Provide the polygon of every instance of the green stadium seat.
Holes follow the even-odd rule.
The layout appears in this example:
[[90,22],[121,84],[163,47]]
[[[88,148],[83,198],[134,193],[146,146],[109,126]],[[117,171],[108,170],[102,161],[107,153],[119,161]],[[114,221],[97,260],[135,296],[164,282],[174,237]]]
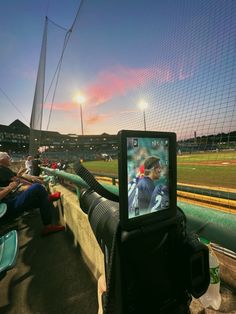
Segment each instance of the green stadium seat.
[[11,230],[11,231],[7,233],[0,237],[0,278],[2,278],[8,270],[12,269],[15,266],[18,253],[18,235],[16,230]]
[[0,217],[1,217],[5,214],[7,209],[7,205],[4,203],[0,203]]

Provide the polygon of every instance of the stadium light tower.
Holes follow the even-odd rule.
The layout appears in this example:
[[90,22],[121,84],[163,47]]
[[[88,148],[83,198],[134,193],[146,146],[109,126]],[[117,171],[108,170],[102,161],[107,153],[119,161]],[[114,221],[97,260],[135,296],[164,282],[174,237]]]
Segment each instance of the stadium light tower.
[[148,106],[147,101],[146,103],[144,100],[140,101],[139,106],[139,108],[142,110],[143,114],[144,128],[145,132],[146,130],[146,121],[145,108],[146,110]]
[[82,135],[84,135],[83,124],[83,119],[82,106],[85,101],[86,100],[84,96],[80,95],[77,95],[76,98],[76,102],[78,103],[80,107],[80,111],[81,125],[81,131]]

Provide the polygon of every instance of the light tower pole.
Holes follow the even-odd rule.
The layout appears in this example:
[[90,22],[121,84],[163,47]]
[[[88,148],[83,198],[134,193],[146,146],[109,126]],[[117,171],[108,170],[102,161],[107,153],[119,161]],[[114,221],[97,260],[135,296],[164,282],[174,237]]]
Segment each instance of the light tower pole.
[[83,115],[82,106],[85,101],[85,97],[80,95],[79,95],[77,96],[76,97],[76,101],[79,105],[80,107],[80,111],[81,127],[81,134],[84,135],[83,120]]
[[144,101],[142,100],[139,104],[139,106],[143,113],[144,130],[146,131],[146,114],[145,110],[148,106],[148,104]]

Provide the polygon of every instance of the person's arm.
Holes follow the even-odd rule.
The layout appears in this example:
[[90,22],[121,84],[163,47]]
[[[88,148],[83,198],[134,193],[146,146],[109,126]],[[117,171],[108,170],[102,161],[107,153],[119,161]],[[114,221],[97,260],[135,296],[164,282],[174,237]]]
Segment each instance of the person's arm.
[[43,180],[41,179],[37,176],[35,176],[24,173],[21,177],[22,177],[22,178],[34,183],[39,183],[43,184]]
[[43,180],[42,180],[37,176],[30,175],[26,173],[26,168],[21,167],[17,173],[17,178],[22,178],[28,181],[30,182],[28,183],[43,183]]
[[6,197],[9,193],[11,193],[12,190],[16,189],[16,187],[17,187],[19,183],[17,182],[12,182],[7,186],[5,187],[1,187],[0,192],[0,200],[1,200]]
[[17,173],[17,176],[20,177],[27,171],[27,168],[21,167]]

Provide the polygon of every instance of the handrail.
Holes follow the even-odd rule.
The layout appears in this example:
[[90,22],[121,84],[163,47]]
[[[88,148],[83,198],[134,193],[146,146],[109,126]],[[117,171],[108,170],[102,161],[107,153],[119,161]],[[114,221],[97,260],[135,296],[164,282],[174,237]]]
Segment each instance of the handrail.
[[[184,184],[182,183],[177,183],[177,190],[179,191],[188,192],[196,194],[210,196],[210,197],[223,198],[230,200],[236,200],[236,190],[234,191],[235,192],[226,190],[224,191],[211,187],[204,187],[196,185],[196,186]],[[103,178],[107,178],[111,179],[113,185],[114,185],[119,182],[118,181],[118,177],[117,175],[113,175],[108,173],[92,172],[94,176]]]
[[[41,169],[53,176],[59,177],[69,181],[75,184],[84,188],[89,188],[88,184],[80,177],[75,174],[73,174],[66,172],[62,170],[57,169],[53,169],[44,167],[41,167]],[[102,186],[111,192],[117,195],[119,195],[118,189],[116,186],[108,184],[102,183],[101,184]]]
[[196,233],[200,236],[206,238],[215,243],[223,247],[236,252],[236,215],[231,213],[224,212],[209,208],[193,204],[182,202],[184,201],[178,201],[178,205],[184,212],[186,216],[187,220],[187,225],[190,230]]
[[[190,230],[196,232],[200,236],[207,238],[212,242],[214,242],[226,248],[236,252],[236,241],[232,239],[236,239],[236,215],[231,213],[222,212],[217,210],[187,203],[182,201],[178,201],[178,205],[185,213]],[[88,188],[87,183],[77,175],[68,173],[64,171],[56,170],[44,167],[41,168],[48,174],[59,177],[69,181],[81,187]],[[119,196],[118,187],[110,184],[106,184],[102,183],[103,186],[111,192]]]

